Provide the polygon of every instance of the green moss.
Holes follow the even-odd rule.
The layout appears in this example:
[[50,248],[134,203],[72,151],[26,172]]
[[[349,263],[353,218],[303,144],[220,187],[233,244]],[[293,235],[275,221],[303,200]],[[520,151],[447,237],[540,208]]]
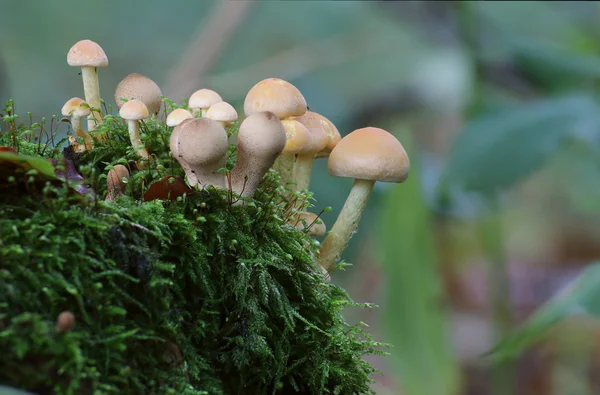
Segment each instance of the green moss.
[[[104,393],[133,394],[354,394],[371,393],[369,387],[374,369],[362,359],[366,354],[381,353],[382,346],[359,328],[343,321],[343,308],[355,306],[344,290],[326,281],[314,262],[315,242],[286,222],[289,211],[275,172],[269,173],[249,206],[231,207],[229,193],[214,189],[199,191],[174,201],[140,201],[145,188],[163,175],[183,175],[180,165],[170,157],[168,147],[169,129],[157,118],[145,124],[145,143],[152,156],[148,170],[132,173],[127,195],[111,203],[75,195],[67,185],[48,185],[38,193],[4,199],[0,190],[0,366],[0,383],[41,393],[72,394]],[[107,116],[97,131],[109,138],[97,141],[94,149],[81,155],[70,155],[99,196],[104,196],[107,167],[121,162],[133,169],[138,158],[129,145],[127,130],[120,117]],[[56,334],[56,317],[67,309],[77,317],[74,330]],[[20,137],[19,149],[39,155],[39,151]],[[10,127],[8,133],[0,134],[0,145],[12,142]],[[59,150],[49,149],[43,155],[56,156]],[[235,159],[235,147],[231,147],[230,167]],[[15,128],[18,135],[28,128],[22,125]]]

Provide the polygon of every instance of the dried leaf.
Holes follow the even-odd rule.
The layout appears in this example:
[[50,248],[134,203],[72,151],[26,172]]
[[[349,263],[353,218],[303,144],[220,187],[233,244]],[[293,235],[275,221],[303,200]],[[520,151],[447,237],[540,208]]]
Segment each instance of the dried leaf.
[[145,193],[144,198],[145,201],[149,201],[158,199],[163,200],[175,200],[179,197],[185,194],[189,194],[194,191],[187,185],[182,177],[178,176],[167,176],[158,181],[153,183]]

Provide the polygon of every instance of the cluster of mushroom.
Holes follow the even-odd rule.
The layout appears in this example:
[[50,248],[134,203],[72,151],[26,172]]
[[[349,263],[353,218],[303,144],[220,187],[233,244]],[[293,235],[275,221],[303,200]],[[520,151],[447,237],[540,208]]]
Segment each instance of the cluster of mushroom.
[[[339,259],[358,223],[371,193],[375,181],[400,183],[407,179],[410,167],[409,159],[403,147],[395,137],[382,129],[369,127],[356,130],[342,139],[336,127],[325,117],[315,112],[309,111],[305,99],[298,89],[288,82],[277,78],[271,78],[261,81],[251,88],[245,99],[244,110],[246,117],[240,125],[237,141],[237,162],[228,176],[218,171],[225,166],[227,151],[227,136],[223,126],[208,118],[187,118],[175,127],[171,137],[171,150],[186,172],[188,183],[202,187],[212,185],[219,188],[225,188],[227,176],[231,182],[231,190],[242,197],[252,197],[269,168],[276,167],[285,183],[290,182],[296,190],[308,189],[313,161],[317,158],[328,158],[329,172],[334,176],[355,178],[355,182],[340,215],[321,246],[318,260],[324,271],[330,271]],[[316,214],[303,212],[294,219],[294,225],[314,236],[323,236],[327,230]]]
[[[170,138],[170,150],[185,172],[187,181],[191,187],[204,188],[210,185],[223,189],[228,188],[240,197],[234,204],[242,205],[253,196],[268,170],[272,167],[278,171],[284,185],[290,185],[295,192],[309,189],[313,161],[320,158],[327,158],[330,175],[355,179],[349,195],[336,221],[321,245],[317,260],[324,272],[329,273],[335,266],[356,228],[376,181],[402,183],[408,176],[411,164],[401,143],[392,135],[383,129],[372,127],[357,129],[342,138],[334,124],[322,115],[309,110],[305,98],[295,86],[279,78],[269,78],[259,82],[250,89],[245,98],[244,107],[245,119],[241,122],[237,136],[237,160],[229,174],[221,171],[226,165],[229,138],[225,128],[239,119],[236,110],[216,92],[209,89],[200,89],[190,96],[187,109],[177,108],[167,115],[166,124],[173,128]],[[81,67],[86,101],[78,98],[70,99],[63,108],[63,115],[71,117],[74,133],[85,141],[81,149],[89,149],[94,142],[88,133],[94,130],[98,118],[102,119],[97,69],[108,65],[107,57],[99,45],[89,40],[82,40],[72,47],[67,57],[69,65]],[[160,87],[150,79],[140,74],[130,74],[118,84],[115,94],[115,101],[121,117],[128,122],[130,138],[133,147],[142,159],[150,157],[139,135],[139,122],[160,111],[162,100]],[[289,220],[293,225],[313,236],[325,236],[326,226],[316,214],[296,210],[297,214]],[[108,201],[124,193],[124,181],[129,175],[128,169],[119,164],[108,173]],[[90,116],[87,133],[83,128],[83,119]]]

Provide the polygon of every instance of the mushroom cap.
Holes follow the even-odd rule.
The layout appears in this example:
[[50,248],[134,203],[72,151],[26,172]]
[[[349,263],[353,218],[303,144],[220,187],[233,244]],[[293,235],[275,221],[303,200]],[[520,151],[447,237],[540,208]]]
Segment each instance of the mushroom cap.
[[286,140],[286,144],[283,152],[291,154],[307,154],[313,152],[314,145],[312,135],[308,128],[298,121],[293,119],[285,119],[280,121],[283,124],[287,139]]
[[304,231],[304,229],[310,226],[307,233],[311,236],[319,237],[325,235],[326,231],[326,226],[322,220],[315,214],[311,212],[303,212],[298,215],[297,222],[295,226],[298,230]]
[[210,106],[205,116],[216,121],[225,122],[234,122],[238,120],[238,115],[234,107],[227,102],[221,101]]
[[81,104],[88,104],[82,99],[77,97],[73,97],[66,102],[63,106],[61,112],[63,116],[73,116],[71,115],[80,116],[86,116],[90,115],[91,111],[89,106],[81,106]]
[[329,153],[333,150],[334,147],[338,144],[341,139],[341,135],[336,126],[328,119],[322,115],[317,113],[313,113],[319,117],[324,128],[329,137],[328,144],[322,152]]
[[228,136],[223,126],[217,122],[211,119],[203,117],[204,118],[196,118],[186,119],[177,126],[174,131],[177,137],[176,142],[178,157],[192,167],[204,165],[208,166],[220,163],[226,155],[228,146]]
[[293,118],[307,127],[311,134],[313,142],[312,150],[316,154],[325,149],[329,143],[331,134],[329,125],[324,121],[323,121],[321,116],[314,112],[308,111],[304,114]]
[[402,144],[392,135],[383,129],[372,127],[366,127],[354,131],[341,139],[332,151],[328,160],[328,168],[331,175],[359,179],[401,183],[408,177],[410,166],[409,158]]
[[133,99],[125,103],[120,109],[119,114],[123,119],[128,120],[140,120],[145,119],[149,117],[149,112],[146,106],[141,100],[137,99]]
[[216,92],[212,90],[208,89],[200,89],[193,93],[190,97],[188,103],[188,108],[195,108],[200,109],[202,108],[207,109],[212,106],[212,105],[223,101],[220,95]]
[[129,172],[127,168],[123,165],[117,163],[108,173],[107,177],[108,201],[115,197],[114,194],[119,195],[123,194],[125,192],[126,186],[122,181],[123,178],[129,178]]
[[100,45],[93,41],[85,39],[78,42],[72,46],[67,55],[67,61],[70,66],[77,66],[82,67],[86,66],[97,67],[108,67],[108,59],[104,51]]
[[288,82],[278,78],[269,78],[259,82],[250,89],[245,99],[244,106],[246,117],[256,112],[269,111],[273,113],[280,119],[303,115],[307,110],[307,104],[305,98],[295,86]]
[[276,157],[282,152],[286,144],[286,133],[281,121],[271,112],[258,112],[247,117],[240,126],[238,134],[238,149],[250,153],[249,158],[268,157],[272,156]]
[[178,108],[169,113],[169,114],[166,119],[166,124],[171,127],[176,126],[182,122],[187,119],[193,118],[193,115],[187,110],[182,108]]
[[124,98],[128,100],[135,99],[141,100],[146,106],[150,114],[155,114],[159,112],[162,104],[161,96],[162,94],[160,87],[155,82],[149,78],[137,73],[134,73],[129,75],[119,82],[116,88],[114,97],[117,108],[121,109],[125,102],[120,98]]
[[63,311],[58,315],[56,322],[56,332],[60,333],[69,331],[73,329],[75,325],[75,317],[73,313],[69,311]]

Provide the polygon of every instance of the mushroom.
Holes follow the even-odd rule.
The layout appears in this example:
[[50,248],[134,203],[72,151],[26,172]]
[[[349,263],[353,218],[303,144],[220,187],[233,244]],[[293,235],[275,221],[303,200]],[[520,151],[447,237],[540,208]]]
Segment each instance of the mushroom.
[[307,110],[307,104],[305,99],[299,90],[292,84],[284,80],[277,78],[269,78],[259,82],[252,87],[245,98],[244,105],[244,110],[246,117],[256,112],[269,111],[276,115],[280,120],[290,117],[303,115]]
[[147,107],[141,100],[134,99],[125,103],[120,109],[119,114],[123,119],[127,120],[130,139],[132,145],[140,157],[148,159],[149,155],[141,140],[139,132],[139,121],[149,117],[149,113]]
[[125,194],[126,184],[123,180],[129,178],[129,172],[127,168],[123,165],[118,164],[113,167],[109,172],[107,178],[107,189],[108,191],[104,201],[113,201],[119,197]]
[[328,160],[328,167],[330,174],[340,177],[349,177],[355,179],[354,183],[345,203],[334,225],[322,244],[319,254],[319,263],[330,272],[346,247],[351,236],[356,229],[373,187],[376,181],[401,183],[407,179],[410,168],[409,159],[403,146],[395,137],[383,129],[372,127],[366,127],[354,131],[343,138],[332,151]]
[[[307,110],[307,104],[305,99],[299,90],[292,84],[284,80],[277,78],[269,78],[259,82],[252,87],[246,96],[244,103],[244,110],[246,117],[256,112],[269,111],[276,115],[281,121],[291,117],[303,115]],[[295,154],[285,151],[281,154],[272,167],[280,174],[281,178],[282,184],[285,185],[292,180],[295,158]]]
[[286,145],[286,133],[281,121],[271,112],[258,112],[250,115],[241,124],[239,129],[237,147],[237,160],[234,167],[230,173],[231,182],[233,191],[242,197],[252,197],[267,171],[273,164]]
[[[81,40],[72,46],[67,55],[67,62],[70,66],[77,67],[81,67],[81,71],[84,89],[85,99],[91,108],[92,113],[97,112],[102,118],[100,95],[97,68],[108,66],[108,59],[103,49],[96,43],[90,40]],[[88,132],[95,129],[97,121],[93,115],[92,119],[88,119]]]
[[200,89],[192,94],[189,99],[188,103],[188,107],[192,110],[191,112],[195,115],[201,114],[202,117],[206,116],[207,111],[212,105],[223,101],[220,95],[214,91],[209,89]]
[[226,127],[238,120],[238,115],[236,111],[233,106],[226,102],[222,101],[214,104],[208,109],[205,116],[220,123],[224,127]]
[[70,122],[76,136],[84,139],[85,145],[85,149],[91,149],[93,142],[90,136],[83,128],[82,118],[88,116],[91,112],[89,106],[82,98],[75,97],[68,100],[63,106],[61,110],[62,115],[70,118]]
[[167,117],[166,122],[167,126],[173,127],[178,125],[179,124],[183,121],[187,119],[193,118],[193,117],[192,113],[187,110],[182,108],[180,108],[173,110]]
[[[293,169],[297,154],[301,155],[310,153],[314,151],[313,148],[314,145],[311,133],[305,125],[293,119],[285,119],[281,121],[284,127],[286,134],[286,142],[285,147],[280,157],[278,158],[276,170],[280,173],[281,178],[284,185],[289,181],[293,181]],[[293,189],[297,190],[297,186]]]
[[120,110],[125,102],[123,99],[129,100],[133,99],[137,99],[143,102],[146,106],[150,114],[157,114],[160,110],[162,103],[161,97],[162,93],[160,88],[154,81],[149,78],[137,73],[133,73],[124,78],[117,86],[114,97],[117,108]]
[[330,132],[325,128],[329,129],[329,126],[323,122],[319,114],[308,111],[301,116],[292,118],[304,125],[309,131],[312,138],[312,142],[311,146],[301,152],[298,152],[294,165],[292,178],[295,185],[295,189],[299,191],[309,188],[312,166],[316,155],[327,147],[330,140]]
[[173,154],[185,170],[191,186],[199,185],[203,187],[210,185],[224,189],[225,177],[219,170],[226,165],[228,142],[227,134],[222,125],[208,118],[192,118],[181,122],[175,129],[171,136],[170,144]]
[[306,231],[308,235],[316,237],[320,237],[325,235],[326,231],[326,226],[319,216],[311,212],[302,212],[297,216],[295,223],[295,227],[299,230]]
[[57,320],[55,329],[56,333],[61,333],[70,331],[74,328],[75,322],[75,318],[73,313],[69,311],[64,311],[59,314]]

